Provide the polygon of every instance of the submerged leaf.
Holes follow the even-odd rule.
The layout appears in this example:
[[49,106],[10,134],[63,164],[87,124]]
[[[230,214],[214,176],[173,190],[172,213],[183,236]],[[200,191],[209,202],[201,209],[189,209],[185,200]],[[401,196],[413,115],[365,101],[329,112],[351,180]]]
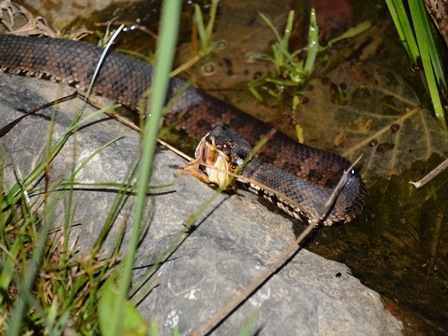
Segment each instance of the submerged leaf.
[[368,180],[379,176],[389,178],[393,175],[398,175],[417,161],[427,161],[432,154],[446,156],[448,152],[448,139],[446,133],[439,128],[430,111],[423,107],[415,91],[403,78],[392,70],[387,70],[363,63],[346,62],[328,74],[326,78],[315,84],[314,88],[307,95],[309,102],[301,107],[299,123],[304,126],[305,141],[326,149],[335,149],[351,161],[363,154],[363,172]]

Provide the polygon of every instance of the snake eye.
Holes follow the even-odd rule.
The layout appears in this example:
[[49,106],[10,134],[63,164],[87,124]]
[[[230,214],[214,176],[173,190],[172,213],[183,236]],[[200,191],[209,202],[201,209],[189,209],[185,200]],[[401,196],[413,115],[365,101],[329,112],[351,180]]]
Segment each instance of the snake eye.
[[355,170],[353,169],[349,172],[348,173],[346,169],[345,168],[343,172],[351,175],[355,175]]
[[229,150],[233,148],[234,148],[235,144],[234,145],[234,141],[229,141],[223,144],[223,149],[225,150]]
[[222,142],[218,144],[217,145],[218,149],[225,153],[226,155],[230,154],[232,148],[235,146],[234,141],[225,141],[227,142]]

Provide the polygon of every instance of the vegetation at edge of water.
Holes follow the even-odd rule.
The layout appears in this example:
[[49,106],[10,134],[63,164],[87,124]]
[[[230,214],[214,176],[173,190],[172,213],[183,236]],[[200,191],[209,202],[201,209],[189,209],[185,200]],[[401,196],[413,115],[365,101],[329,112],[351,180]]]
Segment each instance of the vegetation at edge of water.
[[411,60],[414,68],[419,68],[421,63],[423,71],[422,74],[431,98],[435,114],[440,126],[447,131],[447,126],[444,107],[442,103],[442,92],[448,92],[447,85],[445,78],[445,71],[443,65],[443,58],[437,47],[432,29],[432,23],[422,0],[407,0],[408,10],[406,10],[405,3],[401,0],[386,0],[389,11],[393,20],[401,41]]

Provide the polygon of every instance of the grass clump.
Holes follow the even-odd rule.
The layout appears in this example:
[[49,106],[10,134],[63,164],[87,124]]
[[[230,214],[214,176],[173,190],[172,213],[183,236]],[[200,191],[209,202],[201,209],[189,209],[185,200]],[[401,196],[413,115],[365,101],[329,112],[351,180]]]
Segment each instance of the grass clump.
[[[76,177],[82,169],[96,154],[111,143],[104,145],[76,169],[74,162],[69,177],[57,183],[51,182],[51,163],[71,136],[77,133],[77,129],[105,111],[101,110],[83,119],[77,116],[72,126],[55,145],[51,141],[54,121],[50,124],[46,155],[44,159],[29,175],[21,178],[17,171],[17,182],[10,190],[6,190],[2,179],[0,185],[0,200],[1,204],[0,225],[0,333],[14,336],[33,333],[57,335],[68,333],[119,335],[123,334],[146,335],[150,327],[142,318],[129,298],[136,251],[144,223],[144,207],[162,109],[172,61],[178,18],[175,14],[180,12],[180,2],[165,2],[159,49],[150,109],[151,113],[145,128],[141,156],[137,170],[131,161],[128,175],[123,183],[111,183],[77,184]],[[76,207],[73,197],[74,189],[80,186],[94,188],[109,188],[116,192],[115,200],[95,244],[83,255],[79,254],[74,247],[77,241],[70,234],[74,226],[83,224],[73,222]],[[125,248],[124,260],[119,253],[126,226],[127,215],[112,246],[107,254],[101,253],[106,237],[115,223],[117,216],[130,192],[137,194],[135,213],[130,242]],[[63,197],[66,201],[65,223],[54,222],[56,205]],[[74,149],[73,162],[77,161]]]
[[[259,60],[268,62],[273,65],[273,70],[267,74],[250,82],[248,85],[249,90],[257,100],[263,101],[263,95],[265,94],[278,100],[282,100],[285,96],[291,99],[291,112],[294,113],[302,102],[303,91],[315,68],[317,60],[319,54],[331,48],[334,43],[360,34],[370,28],[371,23],[367,21],[363,22],[347,31],[343,34],[329,41],[326,46],[319,45],[319,28],[317,24],[317,15],[315,10],[311,8],[308,31],[308,41],[306,46],[302,49],[291,51],[289,49],[291,35],[294,30],[294,11],[289,12],[286,24],[282,35],[264,14],[260,13],[260,17],[273,32],[276,40],[272,45],[272,56],[260,53],[248,53],[246,57],[250,60]],[[303,131],[302,127],[297,122],[295,126],[297,139],[300,143],[304,143]]]
[[310,77],[315,67],[318,54],[328,49],[335,43],[344,39],[350,38],[359,34],[370,28],[371,23],[367,21],[360,24],[350,29],[340,36],[329,41],[326,46],[319,45],[319,28],[317,24],[317,16],[316,12],[313,8],[310,13],[308,32],[308,41],[306,46],[302,49],[291,51],[289,49],[291,35],[294,30],[294,11],[289,12],[286,24],[282,35],[277,30],[273,24],[264,14],[260,13],[260,17],[273,32],[276,40],[272,45],[272,57],[264,54],[256,53],[248,53],[247,58],[270,62],[274,67],[272,72],[253,81],[248,84],[250,92],[259,100],[263,100],[259,90],[266,92],[271,96],[277,99],[281,99],[286,89],[292,87],[298,90],[303,89],[303,86]]
[[445,110],[441,100],[442,93],[448,91],[447,84],[445,78],[445,71],[443,66],[444,60],[436,44],[436,38],[433,32],[432,23],[423,2],[419,0],[408,0],[406,3],[401,0],[386,0],[389,11],[393,20],[401,41],[412,63],[413,69],[418,69],[422,65],[422,75],[431,98],[435,114],[440,126],[447,131],[447,125],[445,115]]
[[[73,165],[70,176],[58,182],[52,182],[50,165],[67,141],[80,127],[106,111],[101,110],[79,121],[75,117],[75,122],[55,144],[50,143],[54,125],[54,116],[50,126],[45,157],[30,174],[22,179],[16,170],[17,183],[9,190],[5,190],[3,168],[1,172],[2,179],[0,185],[1,202],[0,225],[0,318],[0,333],[10,335],[19,335],[30,333],[58,335],[70,330],[84,334],[99,333],[98,316],[99,309],[97,305],[104,293],[107,279],[119,278],[120,268],[118,249],[112,249],[113,253],[106,258],[99,253],[105,241],[101,235],[91,249],[83,255],[78,254],[74,248],[76,241],[70,234],[74,226],[82,224],[73,222],[75,207],[73,200],[74,189],[79,186],[76,181],[76,177],[86,164],[102,150],[117,140],[113,140],[100,148],[84,161],[77,168]],[[56,204],[66,198],[65,218],[63,223],[55,222]],[[129,191],[128,184],[117,184],[121,191],[117,195],[117,205],[122,204],[124,193]],[[110,184],[97,183],[88,186],[94,188],[108,188]],[[117,213],[119,206],[113,206],[111,211],[112,217]],[[104,229],[107,233],[112,225],[106,221]],[[116,245],[120,245],[123,235],[117,238]]]

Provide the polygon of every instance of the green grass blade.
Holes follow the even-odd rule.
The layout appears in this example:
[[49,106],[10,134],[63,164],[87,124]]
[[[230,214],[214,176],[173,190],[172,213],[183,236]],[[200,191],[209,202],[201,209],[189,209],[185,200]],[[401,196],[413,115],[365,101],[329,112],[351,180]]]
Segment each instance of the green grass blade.
[[197,4],[194,5],[195,13],[195,19],[198,31],[199,37],[201,44],[201,52],[205,52],[207,48],[207,35],[205,29],[204,22],[200,6]]
[[[35,279],[43,259],[49,233],[51,226],[51,221],[49,220],[47,202],[44,202],[44,209],[43,224],[40,230],[37,234],[37,244],[32,250],[31,260],[28,267],[24,271],[23,279],[18,286],[19,288],[19,295],[12,312],[11,317],[11,327],[8,331],[7,335],[14,336],[21,334],[22,323],[28,303],[27,296],[32,297],[31,293],[32,291],[34,279]],[[51,146],[56,114],[54,108],[48,130],[48,136],[46,144],[46,149],[45,158],[41,166],[43,171],[45,171],[46,183],[51,162],[52,160],[52,151]],[[29,197],[25,196],[23,204],[23,209],[26,209],[24,213],[24,218],[28,215],[28,219],[31,223],[35,223],[35,219],[33,215],[28,209],[26,201]],[[23,188],[23,183],[19,182],[21,192],[20,196],[28,194],[27,187]],[[45,187],[48,187],[47,182]]]
[[369,29],[372,25],[370,21],[364,21],[357,25],[357,26],[350,28],[345,32],[341,35],[329,41],[325,49],[332,46],[333,44],[342,40],[351,38],[356,36],[360,34]]
[[142,158],[138,172],[138,178],[137,197],[135,207],[134,223],[131,234],[128,250],[125,257],[122,278],[119,285],[119,291],[117,303],[117,307],[111,316],[111,320],[117,327],[113,329],[116,335],[120,330],[121,318],[124,304],[127,301],[136,251],[140,235],[140,229],[143,218],[146,194],[147,187],[152,168],[153,159],[157,141],[157,135],[164,105],[169,81],[169,74],[172,66],[180,16],[180,12],[182,1],[164,1],[162,9],[158,50],[156,58],[156,64],[152,94],[149,104],[150,116],[146,125],[143,143]]
[[282,39],[280,35],[277,30],[272,23],[264,14],[260,13],[259,14],[259,15],[261,18],[268,26],[273,32],[276,38],[277,42],[281,44],[282,40]]
[[[425,41],[427,45],[428,53],[431,60],[432,65],[436,79],[438,85],[443,85],[446,91],[447,87],[444,72],[444,67],[442,63],[441,57],[435,42],[437,37],[433,36],[433,31],[431,28],[431,20],[427,12],[422,3],[418,3],[418,20],[419,30],[427,37]],[[413,28],[417,31],[416,27]]]
[[211,6],[210,15],[209,21],[206,28],[207,46],[208,47],[209,46],[215,22],[217,9],[219,2],[218,0],[212,0]]
[[396,28],[401,41],[405,49],[408,54],[409,58],[415,62],[416,60],[413,55],[408,44],[407,42],[406,44],[406,38],[401,23],[397,9],[395,5],[395,1],[393,0],[386,0],[386,3],[393,21]]
[[438,84],[434,75],[434,71],[431,60],[429,40],[433,38],[428,22],[428,18],[423,3],[419,0],[410,0],[409,5],[410,11],[414,26],[422,63],[430,94],[437,119],[444,130],[447,130],[446,119],[445,121],[444,110],[440,98],[438,88]]
[[291,10],[288,15],[288,17],[287,21],[284,31],[283,39],[282,37],[280,44],[286,51],[289,47],[289,41],[291,34],[293,30],[294,12],[295,11]]
[[305,74],[309,75],[313,71],[314,65],[317,55],[319,51],[319,44],[318,40],[319,36],[319,28],[317,24],[316,13],[314,8],[311,9],[310,18],[309,31],[308,38],[307,55],[305,64],[304,69]]
[[[76,122],[62,137],[52,150],[50,157],[52,161],[59,152],[76,128],[78,128],[82,125],[85,124],[96,117],[101,115],[108,111],[116,108],[121,105],[116,105],[110,106],[95,112],[81,120]],[[0,211],[3,211],[11,205],[17,203],[13,200],[17,197],[20,197],[20,191],[22,188],[22,186],[15,185],[2,200],[1,207]],[[29,185],[35,181],[45,169],[46,165],[44,162],[36,166],[36,167],[23,181],[23,189],[27,189]]]
[[387,5],[402,43],[406,50],[413,63],[416,64],[417,60],[420,55],[419,49],[417,45],[411,25],[408,18],[407,13],[404,7],[402,0],[386,0]]

